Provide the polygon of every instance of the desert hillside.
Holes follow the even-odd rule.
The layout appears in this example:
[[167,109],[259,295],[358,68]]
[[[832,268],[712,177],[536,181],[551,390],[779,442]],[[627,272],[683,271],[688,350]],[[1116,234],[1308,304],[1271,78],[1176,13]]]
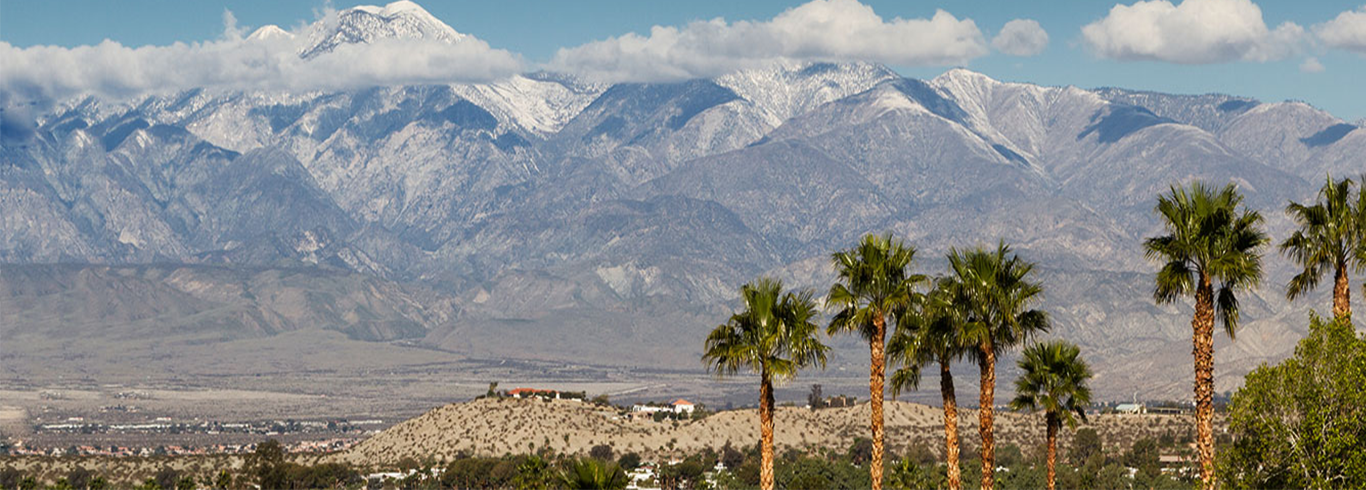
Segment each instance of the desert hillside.
[[[759,441],[756,409],[727,411],[689,422],[630,420],[616,410],[573,401],[521,399],[482,399],[446,405],[394,426],[333,457],[338,460],[360,465],[390,465],[406,457],[452,460],[457,454],[492,456],[532,452],[548,447],[558,453],[585,454],[595,445],[609,444],[619,453],[636,452],[646,457],[689,454],[708,448],[718,449],[729,443],[738,447]],[[776,415],[776,446],[780,452],[790,448],[846,451],[857,437],[868,437],[869,408],[866,403],[854,407],[813,410],[790,407],[779,408]],[[937,407],[891,400],[885,406],[888,449],[896,454],[917,443],[937,451],[942,451],[942,411]],[[1096,428],[1107,445],[1126,446],[1139,437],[1159,435],[1169,430],[1179,436],[1194,427],[1190,416],[1138,415],[1100,415],[1092,417],[1090,426]],[[1024,449],[1043,442],[1043,417],[1009,413],[997,413],[996,432],[999,444],[1017,444]],[[976,410],[961,410],[959,432],[965,447],[978,447]],[[1070,444],[1071,432],[1065,430],[1060,442],[1064,451]]]

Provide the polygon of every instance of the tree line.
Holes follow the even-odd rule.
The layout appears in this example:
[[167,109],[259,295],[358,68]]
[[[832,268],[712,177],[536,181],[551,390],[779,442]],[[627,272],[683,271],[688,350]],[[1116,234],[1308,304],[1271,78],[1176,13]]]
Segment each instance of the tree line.
[[[830,261],[838,279],[826,292],[823,309],[834,314],[823,328],[817,323],[823,312],[812,289],[786,290],[780,280],[762,277],[740,287],[741,309],[707,335],[702,360],[717,375],[734,375],[745,369],[759,375],[760,487],[767,490],[774,488],[774,385],[793,379],[802,368],[825,367],[829,350],[820,335],[854,334],[868,342],[871,452],[868,468],[871,488],[881,489],[884,475],[883,401],[888,360],[897,366],[890,379],[893,393],[918,388],[922,370],[938,368],[945,426],[946,487],[956,490],[962,487],[955,392],[949,364],[965,358],[979,366],[980,488],[994,488],[995,450],[993,427],[997,359],[1018,347],[1025,346],[1011,409],[1045,413],[1048,489],[1055,488],[1056,436],[1063,425],[1074,427],[1092,401],[1087,381],[1092,375],[1077,346],[1062,340],[1040,342],[1035,339],[1050,329],[1049,315],[1037,307],[1045,289],[1034,277],[1035,265],[1017,255],[1004,241],[992,248],[949,249],[947,272],[934,278],[915,271],[917,249],[888,233],[867,235],[851,248],[833,253]],[[1158,305],[1193,299],[1192,330],[1196,443],[1203,489],[1213,489],[1217,481],[1213,427],[1213,334],[1216,321],[1232,339],[1242,318],[1237,294],[1258,286],[1263,277],[1262,250],[1270,242],[1261,213],[1247,208],[1235,185],[1214,188],[1197,181],[1158,196],[1155,211],[1166,232],[1143,241],[1146,257],[1159,265],[1152,296]],[[1329,270],[1334,276],[1332,313],[1337,322],[1350,324],[1350,271],[1366,272],[1366,195],[1352,179],[1335,180],[1330,176],[1313,203],[1290,202],[1285,210],[1299,228],[1279,245],[1280,252],[1302,269],[1288,284],[1287,297],[1293,301],[1314,288]]]

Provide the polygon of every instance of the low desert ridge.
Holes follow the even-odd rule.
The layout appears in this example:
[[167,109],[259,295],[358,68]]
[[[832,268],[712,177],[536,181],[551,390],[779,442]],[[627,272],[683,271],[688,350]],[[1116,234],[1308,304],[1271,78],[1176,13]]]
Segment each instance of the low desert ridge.
[[[760,441],[757,409],[720,411],[699,420],[675,421],[632,420],[622,409],[569,400],[485,398],[446,405],[394,426],[344,451],[324,459],[364,466],[390,466],[405,458],[451,460],[461,456],[496,456],[531,453],[548,448],[559,454],[586,454],[594,445],[609,445],[618,453],[636,452],[648,460],[691,454],[710,448],[716,451],[728,444],[740,449]],[[870,407],[866,402],[853,407],[818,409],[778,407],[775,417],[775,445],[779,453],[791,449],[816,452],[823,450],[845,452],[858,438],[869,438]],[[887,449],[897,454],[917,444],[942,454],[944,440],[942,408],[890,400],[884,405]],[[1190,415],[1107,414],[1091,416],[1088,426],[1096,429],[1107,444],[1125,447],[1140,438],[1170,433],[1182,436],[1194,426]],[[997,447],[1013,443],[1026,450],[1044,443],[1044,416],[998,411],[995,419]],[[959,435],[965,450],[980,446],[977,430],[978,411],[959,409]],[[1069,448],[1073,431],[1064,430],[1060,438],[1060,452]]]

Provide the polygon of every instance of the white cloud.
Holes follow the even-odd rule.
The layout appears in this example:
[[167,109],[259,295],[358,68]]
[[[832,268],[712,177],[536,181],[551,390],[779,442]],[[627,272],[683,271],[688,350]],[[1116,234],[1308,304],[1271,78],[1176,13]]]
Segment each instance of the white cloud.
[[1166,0],[1137,1],[1134,5],[1115,5],[1107,16],[1082,28],[1084,42],[1100,57],[1121,60],[1148,60],[1187,64],[1201,64],[1240,61],[1265,61],[1283,59],[1297,53],[1305,35],[1302,26],[1286,21],[1272,31],[1264,22],[1260,8],[1249,0],[1185,0],[1176,6]]
[[1029,19],[1015,19],[1006,23],[998,34],[992,41],[992,46],[997,50],[1008,55],[1025,57],[1038,55],[1044,51],[1049,41],[1049,36],[1036,20]]
[[1320,73],[1326,70],[1323,64],[1315,57],[1310,57],[1303,62],[1299,66],[1300,71],[1306,73]]
[[1330,21],[1314,26],[1314,32],[1320,41],[1327,46],[1366,54],[1366,5],[1359,10],[1343,12]]
[[310,39],[306,31],[325,24],[327,19],[294,29],[294,35],[257,39],[243,38],[231,12],[224,11],[225,30],[222,39],[200,43],[131,47],[107,40],[96,45],[72,47],[40,46],[20,48],[0,40],[0,92],[10,92],[24,99],[57,98],[86,93],[119,97],[200,87],[244,89],[279,89],[292,90],[337,89],[390,84],[488,81],[521,72],[524,67],[520,57],[507,51],[492,48],[485,42],[469,36],[452,43],[415,39],[387,39],[368,44],[345,44],[330,52],[305,60],[299,57],[300,48]]
[[963,64],[988,52],[983,34],[971,19],[959,19],[941,9],[928,19],[884,19],[867,6],[855,0],[814,0],[783,12],[770,20],[728,22],[721,18],[693,22],[682,27],[654,26],[646,36],[633,33],[559,50],[548,65],[551,70],[571,72],[594,79],[614,81],[660,81],[715,76],[739,69],[762,66],[776,60],[860,60],[902,65],[946,65]]

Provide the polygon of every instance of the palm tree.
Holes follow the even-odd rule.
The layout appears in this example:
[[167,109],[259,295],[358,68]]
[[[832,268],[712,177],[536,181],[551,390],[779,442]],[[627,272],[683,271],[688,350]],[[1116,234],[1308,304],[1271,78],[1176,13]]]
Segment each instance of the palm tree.
[[887,356],[891,362],[901,366],[893,374],[891,380],[893,395],[898,395],[902,389],[918,389],[922,369],[934,363],[939,367],[941,395],[943,400],[948,489],[955,490],[961,489],[961,477],[959,465],[959,443],[956,395],[950,367],[951,363],[961,358],[972,345],[966,343],[961,334],[962,310],[952,303],[950,294],[951,280],[940,279],[932,290],[915,307],[898,312],[896,316],[897,324],[887,347]]
[[1355,207],[1350,197],[1353,182],[1350,178],[1334,182],[1330,175],[1318,194],[1318,202],[1308,206],[1292,201],[1286,208],[1286,213],[1299,225],[1299,229],[1290,237],[1280,244],[1280,251],[1303,268],[1289,283],[1287,297],[1293,300],[1314,289],[1325,272],[1329,269],[1334,271],[1333,314],[1335,318],[1351,318],[1349,266],[1359,271],[1366,270],[1366,254],[1359,254],[1363,230],[1358,227],[1358,216],[1362,211]]
[[761,459],[760,488],[771,490],[774,485],[774,454],[773,441],[774,385],[793,378],[801,368],[816,364],[824,368],[828,349],[819,339],[819,326],[813,322],[818,313],[812,290],[784,293],[781,281],[761,278],[740,288],[745,310],[731,316],[727,322],[715,328],[706,339],[703,360],[717,375],[732,375],[745,367],[760,375],[760,397]]
[[962,335],[965,341],[976,347],[967,353],[977,362],[980,371],[979,432],[982,442],[982,489],[994,488],[994,411],[995,367],[998,357],[1026,340],[1031,335],[1049,330],[1049,319],[1045,312],[1027,307],[1042,298],[1043,291],[1040,285],[1029,280],[1034,265],[1017,257],[1002,241],[993,252],[980,247],[966,252],[951,248],[948,256],[952,277],[949,288],[951,301],[964,310]]
[[621,467],[615,463],[601,461],[591,458],[582,458],[572,461],[559,476],[558,481],[563,488],[570,489],[599,490],[620,490],[627,487],[627,476]]
[[1033,412],[1042,408],[1045,412],[1047,443],[1047,490],[1055,490],[1056,443],[1058,431],[1063,423],[1074,430],[1076,425],[1075,414],[1085,421],[1085,407],[1089,405],[1091,394],[1086,382],[1092,376],[1088,366],[1080,357],[1080,348],[1063,340],[1044,343],[1037,343],[1026,348],[1018,365],[1024,374],[1016,380],[1016,397],[1011,403],[1011,409]]
[[[1201,461],[1203,488],[1210,490],[1215,487],[1212,422],[1213,368],[1213,328],[1217,316],[1230,338],[1234,338],[1240,315],[1235,291],[1256,286],[1262,277],[1260,248],[1269,240],[1261,228],[1263,218],[1258,212],[1242,208],[1242,197],[1232,183],[1217,191],[1196,181],[1188,188],[1172,186],[1170,195],[1160,195],[1156,209],[1168,234],[1147,239],[1144,245],[1148,259],[1164,262],[1155,279],[1154,299],[1160,304],[1170,303],[1186,295],[1194,294],[1195,310],[1192,321],[1197,435],[1198,450]],[[1220,282],[1217,293],[1213,283],[1216,279]]]
[[869,468],[873,490],[879,490],[882,484],[884,447],[883,406],[885,371],[886,318],[897,310],[909,307],[917,298],[916,286],[927,281],[926,276],[909,273],[916,250],[889,234],[879,235],[868,234],[854,248],[832,254],[832,261],[838,275],[838,282],[830,288],[826,304],[839,310],[827,328],[830,335],[844,332],[856,332],[870,343],[870,397],[872,442],[873,448]]

